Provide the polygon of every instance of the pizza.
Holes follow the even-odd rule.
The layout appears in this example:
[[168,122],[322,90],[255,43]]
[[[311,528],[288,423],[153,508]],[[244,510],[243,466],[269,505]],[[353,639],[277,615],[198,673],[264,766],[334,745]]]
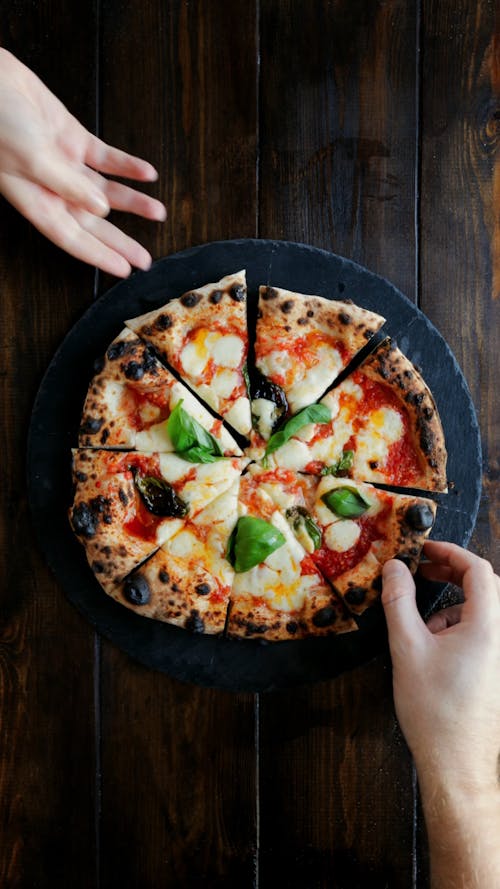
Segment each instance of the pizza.
[[[288,413],[292,415],[320,398],[349,363],[355,354],[363,347],[385,322],[386,318],[344,301],[334,301],[318,296],[310,296],[275,287],[261,286],[259,292],[258,316],[255,341],[255,367],[265,379],[280,387],[286,398]],[[259,395],[252,403],[252,413],[259,418],[258,428],[264,438],[269,438],[276,410],[275,403]]]
[[303,424],[267,457],[270,464],[319,475],[338,472],[361,481],[443,492],[447,490],[446,471],[446,453],[443,430],[433,397],[419,372],[390,340],[385,340],[350,376],[324,396],[321,402],[325,410],[324,421]]
[[193,632],[273,642],[355,632],[364,612],[380,599],[382,566],[389,558],[402,558],[415,573],[424,541],[432,530],[437,508],[432,492],[446,492],[446,446],[436,403],[420,372],[389,338],[372,340],[386,319],[350,302],[261,285],[255,335],[247,332],[245,272],[238,272],[174,298],[157,309],[126,322],[96,366],[83,407],[78,446],[72,453],[74,494],[68,517],[95,576],[108,596],[137,614]]
[[127,326],[156,349],[159,355],[175,370],[194,392],[241,434],[248,435],[251,429],[251,413],[245,375],[248,346],[246,307],[247,290],[245,272],[227,276],[216,283],[192,290],[154,311],[127,321]]

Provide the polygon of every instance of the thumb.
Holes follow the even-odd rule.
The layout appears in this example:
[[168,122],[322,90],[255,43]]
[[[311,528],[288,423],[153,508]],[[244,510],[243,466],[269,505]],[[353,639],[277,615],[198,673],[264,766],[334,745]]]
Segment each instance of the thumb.
[[401,560],[391,559],[383,566],[383,585],[381,598],[388,628],[390,645],[392,649],[397,640],[403,640],[409,637],[413,638],[425,629],[425,625],[417,609],[415,584],[409,570]]

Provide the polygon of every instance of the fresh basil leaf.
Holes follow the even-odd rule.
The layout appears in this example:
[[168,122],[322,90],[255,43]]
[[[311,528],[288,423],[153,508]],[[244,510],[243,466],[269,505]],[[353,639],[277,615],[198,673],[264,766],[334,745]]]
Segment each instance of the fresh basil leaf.
[[332,512],[341,517],[351,518],[360,516],[370,508],[371,504],[361,495],[357,489],[346,487],[339,487],[331,490],[323,495],[321,499]]
[[186,515],[188,511],[188,506],[176,493],[170,484],[164,480],[149,476],[142,476],[136,472],[134,476],[134,481],[146,509],[154,515],[164,517],[181,517]]
[[354,460],[354,450],[345,450],[340,458],[333,464],[331,466],[325,467],[321,470],[321,475],[330,475],[337,476],[339,473],[347,471],[352,468]]
[[242,373],[247,391],[248,397],[250,398],[251,387],[250,380],[247,363],[245,362],[242,367]]
[[[289,522],[299,541],[303,545],[307,552],[311,552],[320,548],[322,541],[322,532],[306,509],[301,506],[296,506],[286,509],[286,517]],[[309,540],[313,546],[313,550],[310,549]]]
[[266,557],[286,543],[285,537],[275,526],[260,518],[246,515],[239,518],[236,526],[229,538],[226,556],[237,573],[245,572],[264,561]]
[[[175,452],[191,462],[211,462],[223,456],[223,452],[218,441],[195,419],[182,407],[183,400],[181,399],[174,408],[167,422],[167,430],[173,445]],[[202,454],[205,459],[200,459]]]
[[322,404],[314,404],[304,408],[286,422],[282,428],[272,435],[267,445],[265,454],[268,455],[274,452],[285,443],[304,426],[313,423],[328,423],[331,419],[331,413],[328,407]]

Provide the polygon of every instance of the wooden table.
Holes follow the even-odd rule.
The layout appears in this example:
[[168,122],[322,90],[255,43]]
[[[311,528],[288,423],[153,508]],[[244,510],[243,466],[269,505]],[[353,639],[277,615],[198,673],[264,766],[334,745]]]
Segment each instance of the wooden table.
[[[500,38],[494,0],[157,0],[80,3],[16,0],[0,12],[0,42],[29,64],[83,123],[107,141],[152,160],[160,170],[160,182],[150,189],[168,203],[168,220],[162,225],[124,217],[123,226],[159,257],[197,243],[239,237],[273,237],[310,243],[350,257],[389,278],[423,309],[450,343],[466,375],[480,420],[485,459],[484,496],[472,548],[499,564],[498,409],[500,270]],[[258,696],[199,689],[147,670],[98,637],[67,601],[45,565],[31,529],[24,477],[27,425],[36,389],[55,348],[91,300],[114,283],[51,245],[3,202],[0,226],[2,422],[1,426],[0,759],[0,886],[7,887],[158,889],[166,887],[397,889],[428,886],[428,863],[414,767],[394,718],[389,664],[384,658],[325,684]]]

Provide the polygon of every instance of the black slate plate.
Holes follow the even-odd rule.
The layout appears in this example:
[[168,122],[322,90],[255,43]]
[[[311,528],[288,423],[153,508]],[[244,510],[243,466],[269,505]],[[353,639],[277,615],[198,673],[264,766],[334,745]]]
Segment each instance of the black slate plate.
[[[332,298],[349,298],[360,305],[383,314],[388,320],[383,330],[395,337],[403,351],[419,366],[436,399],[444,427],[449,454],[448,477],[455,483],[451,493],[436,497],[441,504],[432,537],[467,545],[472,532],[479,504],[481,480],[481,454],[478,427],[471,398],[459,366],[443,338],[424,315],[389,282],[344,258],[302,244],[261,240],[235,240],[204,245],[161,259],[146,273],[138,273],[120,283],[94,303],[69,332],[47,370],[34,405],[28,443],[28,484],[34,522],[46,558],[70,600],[100,632],[138,661],[182,680],[218,688],[260,691],[329,678],[369,660],[386,649],[385,625],[380,608],[372,608],[362,620],[360,632],[337,637],[267,644],[194,635],[172,626],[140,617],[115,603],[104,594],[88,567],[83,550],[70,529],[66,514],[71,501],[70,449],[77,444],[77,432],[85,394],[93,372],[93,364],[123,327],[123,320],[150,310],[190,289],[246,267],[251,317],[255,313],[258,285],[265,283]],[[433,608],[443,591],[442,585],[419,583],[419,606],[425,615]]]

